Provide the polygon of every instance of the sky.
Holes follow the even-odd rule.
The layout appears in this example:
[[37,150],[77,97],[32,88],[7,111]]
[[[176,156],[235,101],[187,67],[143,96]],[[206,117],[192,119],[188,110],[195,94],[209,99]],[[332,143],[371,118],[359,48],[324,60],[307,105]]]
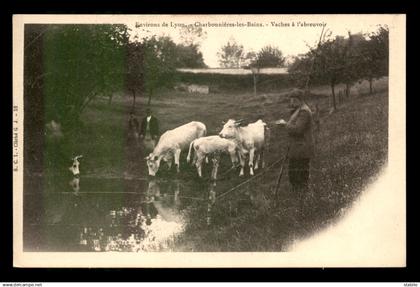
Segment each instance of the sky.
[[[180,25],[186,25],[190,24],[202,27],[206,34],[200,45],[200,50],[203,54],[204,61],[210,67],[219,67],[217,51],[232,38],[244,46],[245,51],[251,51],[258,52],[262,47],[269,45],[277,47],[282,51],[284,56],[294,56],[305,53],[309,50],[308,45],[315,46],[319,39],[324,24],[326,31],[330,32],[332,37],[338,35],[347,36],[349,31],[353,33],[368,33],[377,30],[378,25],[392,25],[392,15],[283,15],[209,15],[180,15],[148,16],[132,16],[127,22],[128,26],[141,37],[155,35],[166,35],[171,37],[176,43],[180,43]],[[142,26],[135,29],[135,23]],[[312,26],[302,25],[303,23],[312,24]],[[214,24],[223,25],[219,27]]]

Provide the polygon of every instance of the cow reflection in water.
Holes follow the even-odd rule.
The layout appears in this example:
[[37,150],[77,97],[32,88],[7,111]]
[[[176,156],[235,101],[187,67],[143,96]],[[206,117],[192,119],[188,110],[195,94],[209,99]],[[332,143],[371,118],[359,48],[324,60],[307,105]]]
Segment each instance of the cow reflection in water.
[[210,183],[208,195],[207,208],[207,214],[206,221],[207,225],[211,225],[212,221],[212,209],[216,201],[216,193],[215,189],[216,185],[216,182],[212,182],[214,183]]
[[[132,207],[122,207],[119,209],[110,211],[106,221],[108,225],[101,229],[83,228],[80,238],[80,245],[87,245],[90,250],[101,251],[131,251],[135,252],[152,251],[171,250],[170,245],[173,240],[184,230],[185,221],[179,210],[180,203],[179,198],[179,181],[172,181],[165,192],[161,191],[160,183],[155,179],[147,182],[147,190]],[[169,194],[172,190],[174,194]]]
[[168,188],[173,191],[173,195],[168,194],[168,192],[161,194],[159,183],[154,179],[149,182],[149,187],[147,193],[148,201],[147,206],[151,206],[152,208],[156,210],[156,216],[151,218],[150,214],[147,214],[147,218],[150,218],[150,222],[146,225],[151,225],[156,223],[156,228],[164,227],[164,225],[175,228],[174,230],[176,230],[184,224],[184,220],[178,209],[179,205],[179,199],[180,185],[179,180],[172,181]]
[[217,196],[222,196],[225,194],[218,194],[216,190],[216,181],[210,183],[208,190],[207,208],[206,217],[206,222],[208,226],[213,225],[213,224],[218,225],[221,219],[225,220],[227,218],[234,218],[238,217],[241,213],[247,210],[256,208],[256,206],[261,204],[262,200],[265,203],[264,196],[255,189],[246,188],[240,194],[236,194],[232,196],[234,194],[229,194],[221,200],[217,200]]

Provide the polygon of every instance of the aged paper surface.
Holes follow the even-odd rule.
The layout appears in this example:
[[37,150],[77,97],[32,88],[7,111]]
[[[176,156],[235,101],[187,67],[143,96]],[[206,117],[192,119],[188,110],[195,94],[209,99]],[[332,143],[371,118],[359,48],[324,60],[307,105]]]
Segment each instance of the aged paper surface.
[[[19,267],[402,267],[406,266],[406,200],[405,163],[406,159],[405,104],[405,47],[406,15],[152,15],[16,15],[13,18],[13,149],[14,169],[13,174],[14,266]],[[289,45],[282,52],[287,55],[296,55],[306,53],[308,49],[305,43],[312,46],[319,36],[320,30],[324,25],[338,35],[346,35],[346,30],[357,32],[361,30],[370,31],[377,25],[385,25],[389,28],[388,129],[388,158],[377,179],[369,184],[340,220],[309,235],[295,240],[282,252],[147,252],[120,252],[116,251],[98,252],[69,252],[64,248],[59,252],[24,248],[24,226],[23,221],[25,209],[23,183],[25,169],[23,156],[26,148],[24,140],[24,120],[28,115],[24,114],[24,56],[25,52],[24,33],[25,25],[34,24],[122,24],[146,28],[152,34],[159,35],[164,34],[174,37],[171,30],[177,29],[177,24],[188,23],[199,23],[207,33],[207,40],[200,44],[207,66],[214,67],[217,63],[216,51],[231,37],[245,46],[250,43],[259,41],[264,44],[272,44],[272,38],[279,40],[278,46],[282,49],[281,41],[290,41]],[[317,23],[312,26],[292,31],[285,23]],[[291,41],[291,37],[301,37],[301,42]],[[278,30],[273,30],[272,23],[276,21]],[[273,31],[280,31],[283,36],[273,35]],[[222,23],[217,29],[210,23]],[[81,186],[83,186],[83,175],[81,175]],[[255,40],[256,35],[260,35],[259,40]],[[254,51],[261,47],[253,46]]]

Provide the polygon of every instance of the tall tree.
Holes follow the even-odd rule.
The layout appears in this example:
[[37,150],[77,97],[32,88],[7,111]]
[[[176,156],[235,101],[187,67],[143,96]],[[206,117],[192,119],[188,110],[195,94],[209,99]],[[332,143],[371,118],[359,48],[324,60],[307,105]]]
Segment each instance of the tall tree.
[[337,102],[336,104],[335,86],[343,81],[346,64],[346,59],[348,47],[344,37],[338,36],[334,39],[329,39],[324,43],[320,45],[317,52],[317,56],[314,62],[315,73],[320,77],[326,80],[329,84],[331,89],[332,105],[333,110],[336,110]]
[[136,97],[138,93],[144,93],[144,71],[143,67],[144,57],[144,48],[142,44],[138,41],[134,41],[127,44],[127,64],[126,81],[125,85],[127,90],[131,93],[133,98],[132,105],[132,110],[136,109],[135,108],[136,102]]
[[243,45],[239,44],[234,40],[236,39],[231,38],[226,44],[222,46],[220,50],[217,54],[219,58],[219,63],[221,67],[228,68],[240,68],[242,65],[245,55],[244,49]]
[[205,63],[204,64],[203,54],[199,51],[199,47],[196,45],[192,45],[194,44],[188,45],[187,45],[180,44],[176,45],[176,54],[174,55],[176,59],[175,66],[178,68],[203,68],[207,67]]
[[186,46],[182,44],[175,44],[171,38],[167,36],[154,36],[147,38],[140,39],[136,38],[127,44],[128,48],[127,74],[126,85],[127,89],[133,96],[133,107],[134,109],[137,92],[148,96],[148,105],[150,105],[153,97],[158,89],[164,87],[171,88],[175,81],[175,74],[176,68],[201,68],[206,67],[203,58],[202,53],[198,51],[198,46],[194,45]]
[[248,68],[256,66],[255,63],[256,63],[257,55],[254,51],[248,51],[245,55],[243,59],[243,64],[242,62],[243,67]]
[[363,42],[367,41],[362,34],[352,34],[348,31],[348,39],[346,39],[347,47],[345,58],[344,69],[342,78],[346,86],[345,92],[347,99],[350,94],[351,87],[354,83],[360,79],[361,70],[360,67],[361,63],[360,62],[361,57],[360,56],[360,48]]
[[264,47],[258,52],[255,63],[259,68],[270,67],[280,67],[284,66],[285,62],[285,57],[284,57],[282,52],[276,47],[274,47],[269,45]]
[[332,107],[335,111],[337,105],[336,101],[335,88],[336,85],[343,81],[348,46],[344,38],[337,36],[336,38],[328,39],[322,43],[321,43],[315,48],[311,49],[308,53],[301,57],[296,59],[295,63],[288,68],[294,78],[298,81],[300,86],[304,87],[304,83],[308,78],[311,82],[320,83],[329,83],[331,90],[331,99]]
[[[288,71],[291,78],[297,87],[301,88],[305,88],[306,80],[307,82],[308,77],[312,79],[311,83],[313,83],[315,79],[314,75],[311,70],[311,66],[314,59],[314,53],[312,52],[308,52],[308,53],[304,55],[300,55],[294,58],[292,64],[288,67]],[[318,84],[321,81],[317,81]]]
[[144,88],[145,91],[148,95],[148,105],[150,105],[154,94],[156,90],[162,87],[171,87],[175,81],[176,59],[176,45],[169,36],[159,36],[161,37],[152,36],[151,38],[143,39],[142,45],[144,50],[143,62]]
[[176,68],[203,68],[207,67],[204,61],[202,53],[200,51],[201,42],[207,38],[207,32],[201,27],[196,26],[192,25],[188,25],[181,27],[179,31],[181,43],[177,44],[176,59]]
[[66,125],[78,120],[79,116],[89,103],[98,95],[107,95],[123,88],[123,84],[125,64],[125,45],[128,41],[127,28],[123,25],[69,25],[50,25],[43,37],[44,47],[43,59],[45,75],[44,86],[46,118],[50,120],[55,119]]
[[207,35],[207,32],[202,29],[204,28],[192,25],[187,25],[182,27],[181,27],[179,31],[181,40],[183,45],[186,46],[197,46],[197,47],[201,46],[202,41],[206,39]]
[[388,75],[389,55],[389,31],[388,27],[380,26],[378,31],[372,33],[368,35],[370,39],[361,43],[360,52],[361,59],[360,62],[360,71],[362,78],[369,81],[369,90],[371,95],[373,92],[373,80],[380,77]]

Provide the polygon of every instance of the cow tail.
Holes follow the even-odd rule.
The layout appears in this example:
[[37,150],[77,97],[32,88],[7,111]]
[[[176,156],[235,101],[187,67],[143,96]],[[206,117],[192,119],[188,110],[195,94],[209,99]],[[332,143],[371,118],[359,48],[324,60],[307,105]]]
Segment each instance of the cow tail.
[[194,140],[190,143],[189,150],[187,157],[187,163],[189,163],[191,158],[191,152],[194,142]]

